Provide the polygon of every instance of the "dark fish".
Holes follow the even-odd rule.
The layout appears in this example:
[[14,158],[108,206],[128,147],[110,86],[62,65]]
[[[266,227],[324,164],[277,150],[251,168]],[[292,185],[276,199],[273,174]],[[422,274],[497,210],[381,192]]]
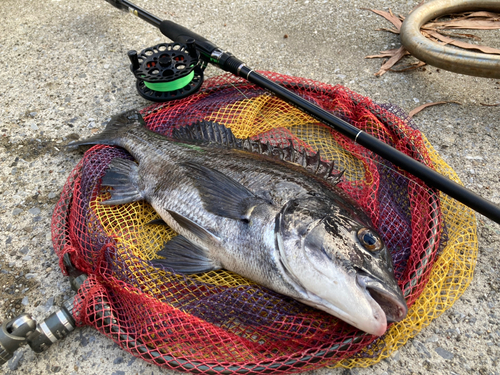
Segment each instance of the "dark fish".
[[368,333],[381,336],[386,330],[388,322],[403,320],[407,312],[407,306],[395,279],[390,254],[368,218],[334,183],[336,176],[332,174],[332,165],[321,160],[319,154],[311,156],[293,149],[293,145],[281,148],[255,141],[237,139],[224,125],[203,121],[192,126],[176,130],[170,139],[147,130],[137,112],[128,112],[113,118],[102,133],[71,145],[103,144],[124,147],[138,162],[118,158],[113,160],[102,180],[102,186],[112,186],[111,198],[103,203],[110,205],[146,200],[179,235],[167,242],[160,254],[163,258],[153,263],[181,273],[197,273],[224,268],[240,274],[273,290],[325,311]]

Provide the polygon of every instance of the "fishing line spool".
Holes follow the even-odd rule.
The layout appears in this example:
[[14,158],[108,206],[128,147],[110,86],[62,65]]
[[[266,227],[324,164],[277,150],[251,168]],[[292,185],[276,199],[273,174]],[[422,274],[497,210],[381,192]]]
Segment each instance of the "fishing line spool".
[[198,91],[203,82],[203,72],[206,67],[206,63],[201,60],[194,44],[194,39],[189,39],[184,43],[162,43],[152,47],[142,50],[139,54],[134,50],[129,51],[128,54],[131,63],[130,67],[136,78],[136,86],[139,93],[142,97],[150,101],[161,102],[184,98]]

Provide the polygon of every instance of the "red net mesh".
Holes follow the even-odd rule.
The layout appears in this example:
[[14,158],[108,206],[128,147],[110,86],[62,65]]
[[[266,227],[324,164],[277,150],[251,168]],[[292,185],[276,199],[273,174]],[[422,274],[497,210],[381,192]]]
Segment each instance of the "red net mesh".
[[[131,353],[160,366],[191,372],[237,372],[288,373],[312,369],[327,365],[366,366],[386,356],[447,307],[463,292],[471,277],[475,255],[475,227],[468,231],[469,237],[457,237],[454,233],[473,222],[473,214],[465,208],[440,196],[403,171],[259,88],[232,76],[222,76],[207,81],[198,93],[185,99],[151,106],[142,111],[147,127],[168,137],[174,129],[203,119],[224,123],[238,138],[254,137],[286,146],[290,141],[309,152],[320,152],[324,161],[335,161],[337,169],[345,171],[340,185],[371,217],[375,226],[392,252],[397,278],[410,308],[418,300],[405,321],[392,325],[386,336],[379,338],[363,333],[327,314],[270,291],[240,276],[224,270],[198,275],[181,275],[154,268],[150,263],[163,243],[176,234],[171,229],[160,225],[144,225],[158,216],[144,201],[118,206],[99,205],[110,194],[100,186],[100,180],[112,158],[132,158],[124,149],[98,145],[86,152],[82,160],[70,175],[54,212],[52,227],[54,247],[60,259],[68,252],[74,266],[90,276],[79,292],[74,314],[78,324],[94,326]],[[381,106],[340,86],[332,86],[302,79],[267,73],[273,80],[427,165],[452,174],[423,136],[393,109]],[[438,282],[450,286],[444,299],[442,291],[423,293],[433,272],[433,265],[440,250],[452,257],[465,249],[452,247],[456,243],[465,244],[472,260],[465,270],[457,266],[450,271],[455,281]],[[458,215],[465,221],[457,224]]]

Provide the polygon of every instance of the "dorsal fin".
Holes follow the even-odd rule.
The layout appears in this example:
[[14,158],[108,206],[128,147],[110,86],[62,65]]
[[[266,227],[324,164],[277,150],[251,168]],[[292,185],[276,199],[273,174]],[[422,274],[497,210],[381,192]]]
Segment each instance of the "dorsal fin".
[[192,125],[174,129],[172,137],[179,140],[193,141],[197,141],[228,147],[237,148],[241,148],[241,140],[237,139],[232,132],[232,131],[223,125],[215,122],[205,120],[201,120]]
[[243,139],[236,138],[230,129],[223,125],[215,122],[205,120],[201,120],[192,125],[174,129],[172,137],[179,140],[194,141],[205,143],[216,146],[238,149],[264,155],[268,155],[283,161],[293,163],[301,166],[310,172],[317,175],[333,184],[338,183],[343,175],[343,172],[334,173],[334,162],[327,162],[322,160],[319,152],[311,154],[307,152],[305,148],[299,149],[295,147],[292,139],[288,139],[289,145],[285,147],[275,146],[268,141],[253,140],[249,138]]

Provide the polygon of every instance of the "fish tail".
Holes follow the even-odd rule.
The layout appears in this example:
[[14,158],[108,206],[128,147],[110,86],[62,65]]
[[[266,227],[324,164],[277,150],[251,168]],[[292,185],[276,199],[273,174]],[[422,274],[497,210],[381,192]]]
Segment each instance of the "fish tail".
[[115,146],[115,145],[120,146],[122,137],[129,130],[136,127],[145,126],[145,122],[139,112],[135,110],[132,110],[113,116],[106,126],[104,130],[100,133],[86,139],[79,141],[72,142],[66,146],[70,148],[75,148],[82,145],[90,145],[101,144]]

